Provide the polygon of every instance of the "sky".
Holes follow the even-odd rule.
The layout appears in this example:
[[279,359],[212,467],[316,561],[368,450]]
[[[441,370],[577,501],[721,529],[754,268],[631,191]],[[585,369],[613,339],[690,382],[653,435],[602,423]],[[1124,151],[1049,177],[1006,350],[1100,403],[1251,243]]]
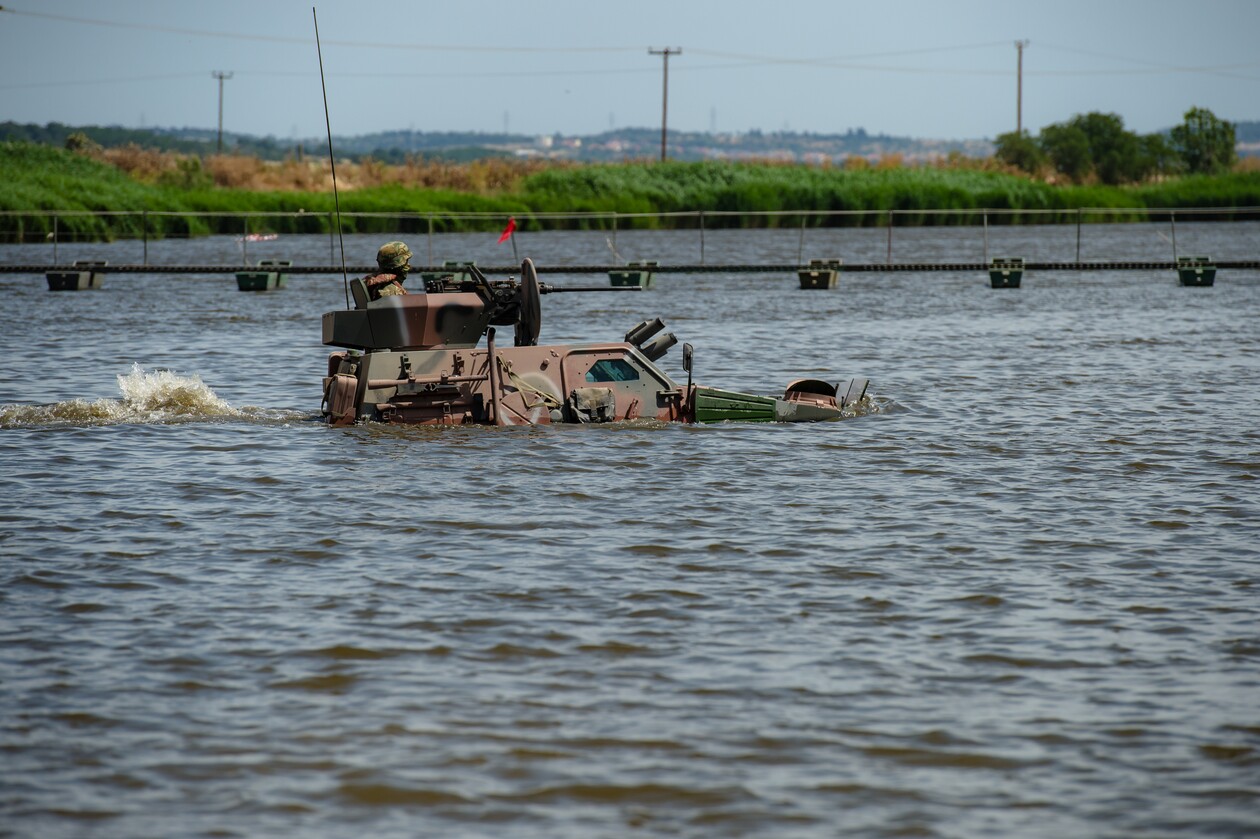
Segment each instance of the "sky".
[[[1189,107],[1205,107],[1227,121],[1260,120],[1260,3],[1255,0],[775,0],[532,0],[3,0],[0,9],[0,122],[216,129],[222,88],[222,130],[288,140],[325,137],[326,126],[320,67],[321,54],[330,128],[339,137],[394,130],[590,135],[613,128],[661,126],[665,57],[652,51],[681,50],[668,56],[668,127],[686,131],[842,133],[863,128],[867,133],[950,140],[990,139],[1021,124],[1029,132],[1092,110],[1120,115],[1129,130],[1148,134],[1178,124]],[[1017,107],[1020,53],[1022,41],[1022,109]]]

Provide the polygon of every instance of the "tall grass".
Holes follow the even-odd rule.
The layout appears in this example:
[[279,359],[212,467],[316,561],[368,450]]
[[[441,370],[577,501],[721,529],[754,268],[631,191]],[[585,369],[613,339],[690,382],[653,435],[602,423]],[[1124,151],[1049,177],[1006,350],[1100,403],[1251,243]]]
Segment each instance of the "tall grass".
[[1166,208],[1179,207],[1192,208],[1255,207],[1260,206],[1260,169],[1253,167],[1241,167],[1239,171],[1225,175],[1196,175],[1134,188],[1133,192],[1140,197],[1144,206]]
[[[114,167],[74,154],[34,144],[0,143],[0,209],[30,213],[13,218],[19,238],[41,238],[52,231],[54,222],[51,216],[31,213],[37,210],[60,211],[69,214],[87,211],[140,211],[157,208],[153,189],[133,180]],[[68,215],[57,221],[65,228],[84,238],[109,238],[141,234],[138,218],[131,216],[108,217],[84,215]],[[178,210],[186,209],[167,199],[160,205],[160,209]]]
[[[887,225],[889,213],[895,211],[898,225],[979,224],[984,210],[1062,210],[1065,218],[1078,207],[1146,207],[1143,196],[1117,187],[1058,187],[1000,171],[943,167],[816,168],[792,165],[711,162],[703,163],[663,163],[592,166],[543,172],[524,179],[521,195],[535,209],[652,213],[701,209],[722,214],[705,221],[713,227],[776,224]],[[992,217],[995,224],[1047,219],[1046,215],[1005,214]],[[837,216],[807,215],[799,211],[846,211],[855,215]],[[787,214],[769,220],[748,215],[759,212],[779,212]],[[943,215],[942,210],[961,211]]]
[[[369,161],[337,167],[343,228],[349,232],[415,232],[495,228],[510,213],[523,222],[539,214],[592,213],[606,216],[548,220],[548,225],[645,227],[704,225],[710,227],[885,225],[894,212],[896,225],[978,224],[985,210],[1007,211],[987,216],[992,225],[1074,219],[1078,208],[1139,208],[1133,218],[1143,218],[1142,208],[1260,206],[1260,171],[1253,169],[1215,177],[1197,176],[1132,187],[1056,186],[1004,171],[988,162],[966,163],[956,160],[932,167],[878,166],[815,167],[767,162],[641,162],[581,165],[495,160],[455,164],[414,159],[399,167]],[[0,143],[0,211],[0,242],[43,238],[53,227],[77,238],[151,237],[270,231],[280,233],[327,232],[334,207],[330,174],[325,162],[290,160],[279,164],[228,156],[200,159],[128,148],[82,154],[31,144]],[[82,211],[115,211],[132,215],[75,215]],[[488,218],[458,218],[467,213],[493,214]]]
[[[92,157],[115,166],[140,182],[161,185],[175,185],[186,181],[185,173],[191,170],[197,173],[197,185],[255,192],[278,191],[310,192],[332,190],[332,172],[328,160],[321,157],[267,161],[255,157],[236,155],[213,155],[201,160],[193,156],[159,152],[131,145],[120,148],[88,151]],[[441,189],[478,194],[494,194],[513,191],[523,178],[537,171],[570,165],[540,160],[484,159],[460,164],[412,156],[399,165],[388,165],[370,158],[337,163],[338,188],[347,191],[395,186],[416,189]]]

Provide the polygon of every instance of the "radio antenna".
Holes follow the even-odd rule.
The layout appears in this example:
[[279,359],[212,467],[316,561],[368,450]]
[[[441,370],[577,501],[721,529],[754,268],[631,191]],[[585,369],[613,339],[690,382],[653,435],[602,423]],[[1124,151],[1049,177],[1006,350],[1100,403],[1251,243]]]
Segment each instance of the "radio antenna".
[[350,307],[348,287],[348,279],[345,256],[335,166],[326,89],[318,29],[316,10],[313,5],[312,10],[323,97],[330,163],[336,216],[336,223],[341,255],[341,263],[343,274],[343,290],[345,294],[346,306]]

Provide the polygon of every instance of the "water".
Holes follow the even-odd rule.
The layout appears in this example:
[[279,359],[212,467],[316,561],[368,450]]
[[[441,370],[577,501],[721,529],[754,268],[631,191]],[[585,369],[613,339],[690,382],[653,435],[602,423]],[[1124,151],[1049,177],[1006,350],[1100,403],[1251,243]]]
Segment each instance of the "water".
[[[617,426],[520,429],[325,428],[316,418],[325,356],[318,315],[345,303],[340,280],[295,275],[283,292],[239,294],[231,277],[107,276],[103,291],[49,294],[40,276],[0,276],[0,558],[0,835],[52,837],[348,836],[573,837],[671,836],[1238,837],[1260,834],[1259,429],[1260,274],[1222,270],[1213,289],[1180,288],[1170,272],[1028,273],[1020,291],[995,291],[977,274],[844,274],[836,291],[799,292],[791,276],[665,276],[647,293],[549,296],[543,299],[543,341],[604,340],[658,314],[695,349],[698,382],[771,394],[792,378],[870,376],[877,411],[838,423],[792,426]],[[1086,258],[1167,258],[1167,228],[1138,225],[1088,229]],[[707,233],[709,260],[795,260],[799,233]],[[1178,226],[1181,252],[1253,259],[1260,224]],[[517,242],[542,265],[606,260],[605,234],[523,235]],[[991,229],[991,253],[1073,259],[1074,230]],[[809,232],[804,256],[883,257],[884,231]],[[693,259],[696,231],[618,236],[622,258]],[[239,245],[229,238],[149,244],[154,261],[228,261]],[[509,262],[492,235],[437,237],[434,257]],[[942,259],[949,230],[897,231],[895,259]],[[282,237],[249,256],[326,262],[328,239]],[[138,261],[132,242],[62,252],[61,257]],[[975,261],[980,232],[960,230],[952,257]],[[378,238],[348,239],[351,261],[369,262]],[[9,264],[29,263],[46,245],[0,250]],[[681,378],[677,350],[663,364]]]

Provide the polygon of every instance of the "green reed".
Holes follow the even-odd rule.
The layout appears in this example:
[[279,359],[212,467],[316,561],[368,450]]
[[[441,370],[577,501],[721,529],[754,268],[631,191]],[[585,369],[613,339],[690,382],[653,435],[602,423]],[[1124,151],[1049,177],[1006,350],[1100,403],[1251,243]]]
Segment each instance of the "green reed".
[[[883,167],[851,169],[768,163],[714,162],[638,162],[556,167],[525,176],[514,191],[490,195],[451,190],[381,186],[340,192],[341,228],[349,233],[413,233],[499,229],[510,213],[526,229],[620,228],[853,226],[1041,223],[1075,220],[1078,208],[1132,208],[1132,212],[1098,214],[1111,221],[1139,220],[1163,208],[1260,207],[1260,171],[1189,177],[1130,187],[1091,185],[1057,186],[1006,173],[963,167]],[[238,234],[242,232],[323,233],[335,223],[332,192],[250,191],[204,186],[147,185],[132,180],[113,166],[59,149],[28,144],[0,143],[0,212],[0,241],[28,241],[49,235],[54,226],[67,237],[90,239]],[[115,211],[120,215],[79,215],[86,211]],[[543,214],[588,214],[562,218],[538,218]]]

